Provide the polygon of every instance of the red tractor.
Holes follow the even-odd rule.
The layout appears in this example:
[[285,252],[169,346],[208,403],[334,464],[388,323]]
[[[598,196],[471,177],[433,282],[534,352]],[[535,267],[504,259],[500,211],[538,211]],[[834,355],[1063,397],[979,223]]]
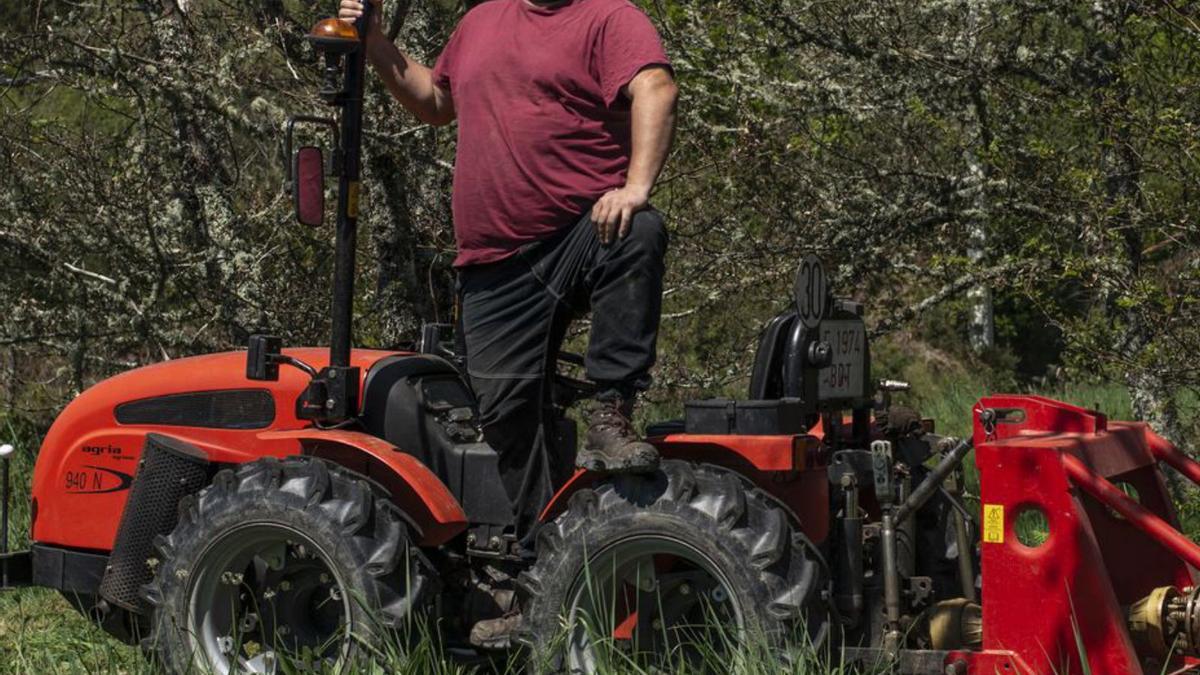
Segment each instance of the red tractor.
[[[247,352],[213,354],[145,367],[99,383],[65,408],[44,439],[33,478],[31,550],[3,556],[5,584],[55,587],[114,636],[144,644],[169,671],[274,672],[291,657],[335,665],[372,657],[382,639],[400,639],[414,619],[432,619],[448,649],[460,649],[472,624],[520,606],[525,620],[518,641],[544,655],[550,668],[593,672],[597,651],[607,644],[634,659],[691,658],[732,638],[814,648],[831,659],[890,666],[911,673],[1136,673],[1188,667],[1200,652],[1200,596],[1193,579],[1200,548],[1182,536],[1159,469],[1162,461],[1196,481],[1200,467],[1147,428],[1054,401],[1025,396],[985,398],[974,408],[975,438],[964,442],[935,435],[933,423],[887,400],[902,383],[873,381],[861,305],[832,298],[819,262],[807,258],[798,273],[794,308],[770,321],[763,332],[747,399],[687,403],[684,419],[648,426],[664,462],[652,475],[575,473],[546,508],[533,560],[517,547],[511,505],[498,477],[497,454],[482,440],[461,360],[437,326],[426,329],[419,354],[351,349],[351,311],[358,190],[363,52],[356,27],[326,19],[309,36],[327,62],[323,97],[340,110],[340,121],[298,118],[295,123],[327,125],[335,137],[332,163],[311,146],[295,152],[290,180],[301,222],[321,222],[324,175],[339,177],[332,348],[283,350],[278,339],[255,335]],[[590,385],[556,375],[550,402],[564,452],[575,446],[574,427],[564,412]],[[961,464],[973,446],[979,468],[981,509],[963,502]]]

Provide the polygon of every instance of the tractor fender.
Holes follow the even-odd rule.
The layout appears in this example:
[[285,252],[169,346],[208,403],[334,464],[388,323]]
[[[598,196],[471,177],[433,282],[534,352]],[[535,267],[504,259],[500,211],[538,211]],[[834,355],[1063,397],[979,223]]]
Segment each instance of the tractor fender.
[[[658,448],[661,459],[695,462],[716,466],[737,474],[768,495],[787,512],[799,529],[814,543],[821,544],[829,535],[829,492],[825,461],[820,452],[820,438],[802,435],[756,436],[674,434],[648,440]],[[540,515],[540,522],[549,522],[566,510],[572,495],[606,478],[605,474],[579,470],[556,493]]]
[[414,540],[422,547],[437,546],[446,542],[467,528],[467,517],[461,505],[432,471],[419,461],[386,441],[361,432],[310,428],[301,430],[264,432],[257,436],[264,441],[291,441],[299,443],[302,454],[320,458],[359,473],[376,482],[388,491],[393,502],[402,509],[416,529]]

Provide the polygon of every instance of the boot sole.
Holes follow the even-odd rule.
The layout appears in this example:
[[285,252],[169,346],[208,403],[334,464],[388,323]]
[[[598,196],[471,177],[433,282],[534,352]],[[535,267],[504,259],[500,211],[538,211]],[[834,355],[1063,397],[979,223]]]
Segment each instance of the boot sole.
[[637,462],[633,460],[628,460],[611,462],[595,456],[590,457],[580,457],[576,467],[594,473],[618,474],[625,473],[654,473],[659,467],[659,461],[643,462]]
[[469,640],[470,645],[477,649],[489,651],[498,651],[507,650],[512,647],[512,642],[510,638],[506,637],[505,638],[489,640]]

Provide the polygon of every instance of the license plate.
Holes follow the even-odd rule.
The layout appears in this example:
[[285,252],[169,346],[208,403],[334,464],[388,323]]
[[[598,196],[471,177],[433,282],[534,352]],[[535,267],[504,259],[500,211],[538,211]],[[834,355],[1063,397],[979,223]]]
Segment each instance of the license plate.
[[829,400],[861,398],[864,394],[863,390],[865,379],[865,331],[864,324],[858,321],[823,321],[820,326],[820,340],[829,344],[832,350],[832,361],[830,366],[819,371],[818,399]]

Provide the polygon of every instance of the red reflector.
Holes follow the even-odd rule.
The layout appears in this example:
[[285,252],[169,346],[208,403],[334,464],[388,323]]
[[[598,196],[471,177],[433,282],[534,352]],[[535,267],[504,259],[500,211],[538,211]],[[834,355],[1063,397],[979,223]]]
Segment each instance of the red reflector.
[[804,436],[798,436],[793,439],[792,465],[791,469],[795,471],[801,471],[808,467],[809,463],[808,450],[809,452],[809,438]]

